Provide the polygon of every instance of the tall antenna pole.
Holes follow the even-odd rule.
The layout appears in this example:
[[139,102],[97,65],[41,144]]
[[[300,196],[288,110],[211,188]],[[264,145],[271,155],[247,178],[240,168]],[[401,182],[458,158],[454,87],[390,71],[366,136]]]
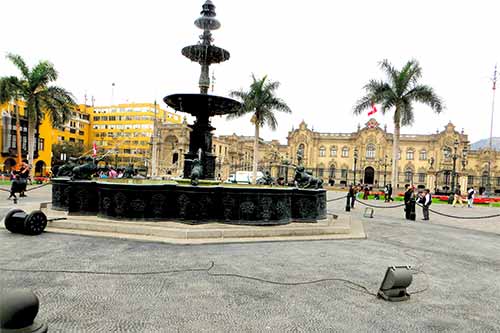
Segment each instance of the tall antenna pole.
[[493,83],[492,90],[492,107],[491,116],[490,127],[489,148],[488,173],[487,190],[488,193],[492,192],[491,191],[491,169],[493,150],[492,137],[493,139],[493,124],[494,120],[495,98],[496,89],[497,75],[497,65],[495,65],[494,73],[492,79]]
[[115,104],[114,103],[114,92],[115,84],[113,81],[112,85],[111,96],[111,105]]
[[492,79],[493,83],[492,92],[493,90],[492,105],[491,119],[490,126],[490,131],[489,146],[490,150],[492,149],[492,145],[493,127],[494,114],[495,104],[495,94],[496,90],[497,74],[497,65],[495,65],[494,74]]

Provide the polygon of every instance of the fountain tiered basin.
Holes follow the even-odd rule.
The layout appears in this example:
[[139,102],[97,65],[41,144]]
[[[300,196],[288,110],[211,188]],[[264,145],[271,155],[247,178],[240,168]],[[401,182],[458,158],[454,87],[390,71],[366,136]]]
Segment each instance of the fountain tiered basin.
[[222,184],[214,185],[210,182],[205,183],[201,182],[199,186],[184,185],[173,181],[164,181],[124,179],[71,180],[67,178],[53,178],[52,183],[52,208],[56,210],[67,210],[69,214],[84,215],[96,215],[101,217],[136,221],[151,220],[168,220],[192,223],[220,222],[233,224],[254,225],[277,225],[295,222],[314,222],[326,218],[326,191],[322,189],[303,189],[287,187]]

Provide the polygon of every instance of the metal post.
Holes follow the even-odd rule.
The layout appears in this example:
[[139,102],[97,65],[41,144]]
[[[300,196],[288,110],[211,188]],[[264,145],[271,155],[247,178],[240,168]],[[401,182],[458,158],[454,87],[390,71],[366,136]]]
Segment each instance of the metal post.
[[452,157],[453,161],[453,166],[451,182],[451,192],[448,201],[449,205],[450,204],[454,201],[453,200],[455,189],[456,168],[456,162],[458,157],[457,155],[457,151],[459,142],[456,140],[455,139],[454,146],[454,153]]
[[488,172],[487,187],[486,191],[489,196],[491,193],[491,170],[492,152],[493,148],[492,144],[493,128],[494,113],[495,105],[495,94],[496,90],[497,74],[497,65],[495,65],[495,67],[494,74],[492,79],[493,83],[492,92],[493,90],[492,103],[492,108],[490,126],[489,148],[488,165]]
[[356,183],[356,169],[357,167],[356,164],[357,166],[358,151],[356,147],[354,150],[354,173],[353,182],[354,186]]

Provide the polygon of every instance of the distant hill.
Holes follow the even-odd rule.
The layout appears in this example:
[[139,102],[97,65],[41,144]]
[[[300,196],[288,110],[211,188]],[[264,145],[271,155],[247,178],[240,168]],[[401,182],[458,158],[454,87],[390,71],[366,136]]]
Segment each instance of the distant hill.
[[[471,149],[474,150],[478,150],[483,148],[487,148],[489,145],[489,138],[487,139],[483,139],[471,144]],[[492,145],[495,150],[499,150],[500,152],[500,137],[493,137],[492,140]]]

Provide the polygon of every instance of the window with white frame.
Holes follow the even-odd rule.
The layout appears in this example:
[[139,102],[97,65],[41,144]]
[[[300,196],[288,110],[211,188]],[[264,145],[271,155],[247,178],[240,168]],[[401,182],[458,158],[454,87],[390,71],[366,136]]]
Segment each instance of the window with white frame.
[[427,160],[427,151],[424,149],[420,151],[419,155],[419,159],[422,160]]
[[321,148],[320,146],[319,152],[319,156],[321,157],[325,157],[326,155],[326,148],[322,146]]
[[343,147],[342,150],[342,157],[348,157],[349,155],[349,148],[347,147]]
[[369,159],[374,159],[376,154],[376,150],[374,145],[372,144],[368,144],[366,148],[366,158]]

